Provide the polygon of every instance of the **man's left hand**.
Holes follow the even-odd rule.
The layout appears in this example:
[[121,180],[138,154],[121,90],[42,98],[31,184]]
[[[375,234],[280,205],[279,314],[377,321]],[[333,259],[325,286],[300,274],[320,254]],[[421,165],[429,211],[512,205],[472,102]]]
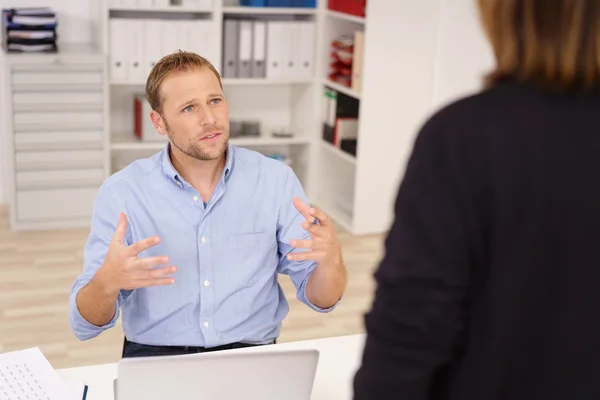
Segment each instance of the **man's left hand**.
[[306,220],[302,223],[302,227],[309,232],[310,240],[302,240],[296,239],[291,242],[292,247],[300,249],[307,249],[307,251],[292,253],[288,254],[288,259],[293,261],[304,260],[312,260],[329,265],[339,265],[343,264],[341,246],[339,242],[332,222],[324,212],[316,208],[311,208],[300,199],[296,197],[293,201],[294,206],[303,216]]

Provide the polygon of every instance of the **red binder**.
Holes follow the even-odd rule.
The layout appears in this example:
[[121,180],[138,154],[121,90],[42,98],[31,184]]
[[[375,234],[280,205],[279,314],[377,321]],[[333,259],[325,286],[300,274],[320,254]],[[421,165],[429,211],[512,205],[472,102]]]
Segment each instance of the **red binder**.
[[366,0],[328,0],[328,8],[333,11],[336,11],[344,13],[361,17],[365,17],[366,13]]

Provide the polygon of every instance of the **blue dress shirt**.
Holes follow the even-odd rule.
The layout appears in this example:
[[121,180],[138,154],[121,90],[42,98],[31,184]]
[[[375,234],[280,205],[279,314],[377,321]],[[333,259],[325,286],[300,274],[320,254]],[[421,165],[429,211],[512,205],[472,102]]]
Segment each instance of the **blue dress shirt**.
[[[235,342],[268,343],[279,336],[282,321],[290,309],[277,280],[278,273],[289,275],[297,290],[297,298],[315,311],[327,312],[335,308],[322,309],[310,303],[306,293],[307,280],[316,266],[315,261],[288,261],[286,255],[292,251],[302,251],[290,247],[290,240],[310,238],[301,225],[305,219],[294,207],[292,200],[296,196],[307,202],[303,189],[291,168],[285,164],[254,151],[229,145],[223,174],[206,207],[198,192],[178,174],[171,162],[168,144],[165,149],[149,158],[138,160],[108,178],[102,185],[95,201],[90,234],[85,246],[83,270],[72,286],[70,298],[70,322],[75,335],[82,340],[87,340],[114,326],[122,311],[124,333],[128,340],[143,344],[211,347]],[[155,234],[161,237],[161,243],[144,251],[138,257],[168,255],[171,265],[177,265],[174,284],[122,291],[118,297],[117,312],[106,326],[95,326],[81,316],[75,302],[76,293],[92,279],[105,258],[109,244],[114,235],[120,211],[128,216],[128,228],[124,238],[126,246]]]

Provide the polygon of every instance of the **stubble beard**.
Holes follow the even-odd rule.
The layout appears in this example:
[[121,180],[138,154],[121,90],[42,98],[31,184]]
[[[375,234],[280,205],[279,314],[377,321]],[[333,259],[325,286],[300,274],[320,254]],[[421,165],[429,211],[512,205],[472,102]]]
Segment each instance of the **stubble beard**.
[[198,142],[191,138],[187,147],[185,147],[176,141],[174,137],[173,133],[168,124],[166,120],[164,120],[165,124],[165,129],[170,140],[172,144],[176,147],[183,153],[190,157],[194,158],[200,161],[210,161],[218,159],[225,153],[228,147],[229,138],[228,133],[223,130],[221,135],[225,137],[225,139],[222,143],[220,151],[216,155],[212,155],[206,152],[201,149]]

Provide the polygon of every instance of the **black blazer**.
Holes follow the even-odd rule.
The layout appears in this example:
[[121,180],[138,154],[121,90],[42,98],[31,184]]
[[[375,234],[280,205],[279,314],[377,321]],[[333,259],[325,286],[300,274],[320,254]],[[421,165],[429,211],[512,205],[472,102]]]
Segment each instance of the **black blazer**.
[[372,310],[366,316],[367,341],[361,366],[354,380],[355,399],[434,400],[600,400],[600,89],[584,94],[560,94],[547,92],[526,84],[506,81],[493,88],[453,103],[434,115],[419,132],[395,205],[395,219],[387,238],[385,255],[375,275],[378,286]]

